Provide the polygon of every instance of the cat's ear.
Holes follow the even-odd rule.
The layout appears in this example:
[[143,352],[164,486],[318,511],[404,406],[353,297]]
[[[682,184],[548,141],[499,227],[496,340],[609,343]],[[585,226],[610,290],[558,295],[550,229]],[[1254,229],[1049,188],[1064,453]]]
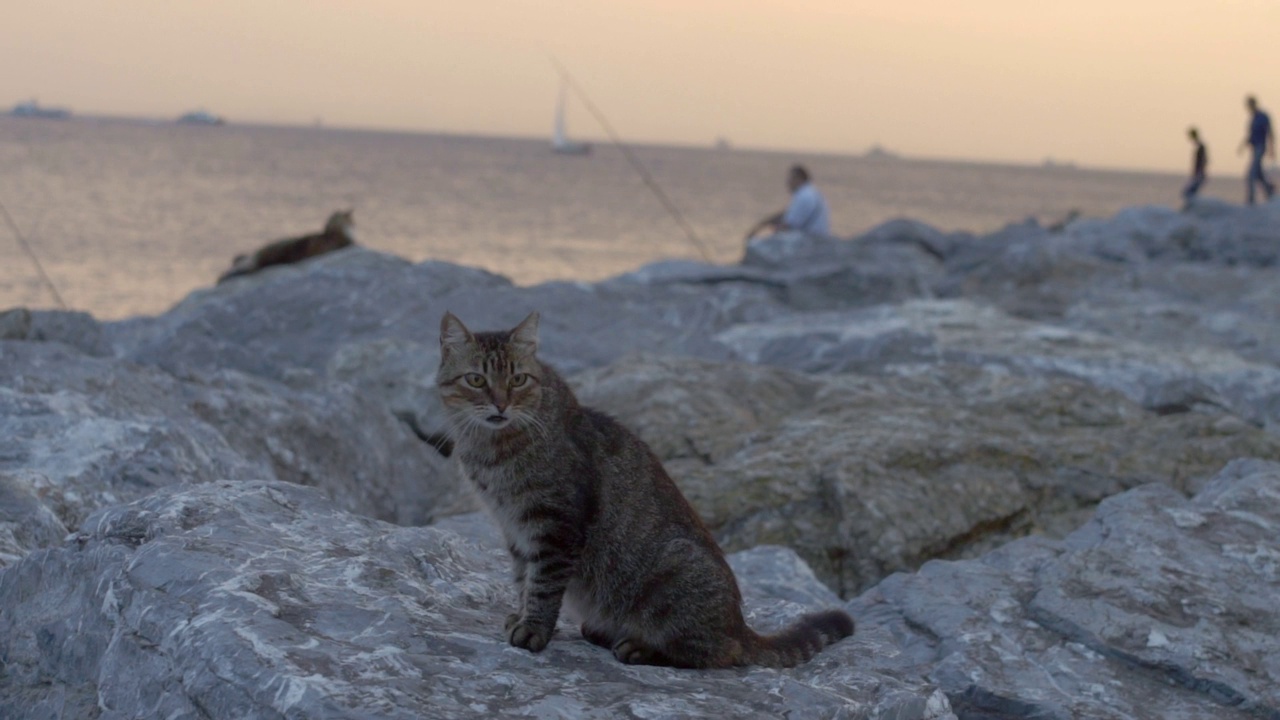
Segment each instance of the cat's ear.
[[510,343],[529,355],[535,354],[538,346],[538,335],[539,313],[535,310],[511,331]]
[[440,342],[442,351],[447,352],[451,350],[458,349],[474,341],[474,337],[461,321],[450,312],[446,312],[441,320],[440,333]]

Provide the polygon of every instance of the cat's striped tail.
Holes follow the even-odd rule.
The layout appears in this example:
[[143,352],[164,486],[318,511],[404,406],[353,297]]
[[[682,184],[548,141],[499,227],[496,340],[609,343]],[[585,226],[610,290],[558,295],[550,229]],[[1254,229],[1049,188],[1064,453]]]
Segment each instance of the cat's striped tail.
[[807,662],[825,647],[853,634],[855,627],[853,619],[844,610],[832,609],[805,615],[786,628],[773,635],[757,635],[755,645],[748,652],[747,664],[770,667],[792,667]]

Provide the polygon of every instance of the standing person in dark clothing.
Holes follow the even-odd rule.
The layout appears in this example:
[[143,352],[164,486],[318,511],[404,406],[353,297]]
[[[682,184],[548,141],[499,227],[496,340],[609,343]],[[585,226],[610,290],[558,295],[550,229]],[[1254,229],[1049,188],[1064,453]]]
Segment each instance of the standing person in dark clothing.
[[1197,128],[1191,127],[1188,131],[1188,136],[1195,146],[1191,176],[1187,184],[1183,189],[1184,207],[1188,207],[1206,179],[1207,161],[1207,152],[1205,144],[1200,139]]
[[1275,159],[1274,138],[1270,119],[1267,113],[1259,108],[1256,98],[1251,95],[1246,98],[1246,106],[1251,115],[1246,138],[1241,144],[1239,151],[1242,152],[1248,146],[1251,150],[1251,160],[1246,178],[1247,203],[1251,205],[1255,203],[1254,183],[1261,184],[1268,199],[1275,193],[1275,186],[1266,177],[1262,166],[1263,154]]

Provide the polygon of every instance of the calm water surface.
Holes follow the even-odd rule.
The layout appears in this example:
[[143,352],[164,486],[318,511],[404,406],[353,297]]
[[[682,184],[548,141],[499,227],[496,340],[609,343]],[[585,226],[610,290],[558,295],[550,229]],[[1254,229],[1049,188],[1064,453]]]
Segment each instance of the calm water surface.
[[[485,267],[526,285],[552,279],[598,280],[664,257],[700,258],[699,252],[615,147],[598,147],[590,157],[554,156],[545,141],[305,128],[235,126],[209,127],[113,120],[48,121],[0,117],[0,197],[70,306],[106,319],[162,312],[194,289],[209,285],[237,253],[252,250],[266,241],[318,230],[331,210],[354,206],[360,243],[416,261],[431,258]],[[831,205],[833,231],[848,237],[894,217],[913,217],[946,229],[988,231],[1029,216],[1054,221],[1073,209],[1101,217],[1133,204],[1174,204],[1182,178],[1171,175],[865,158],[679,147],[638,147],[633,150],[682,211],[716,262],[735,262],[742,254],[742,235],[756,220],[786,204],[785,171],[793,161],[807,163]],[[0,306],[54,307],[53,301],[7,225],[0,225]],[[1238,182],[1215,178],[1207,190],[1236,200]]]

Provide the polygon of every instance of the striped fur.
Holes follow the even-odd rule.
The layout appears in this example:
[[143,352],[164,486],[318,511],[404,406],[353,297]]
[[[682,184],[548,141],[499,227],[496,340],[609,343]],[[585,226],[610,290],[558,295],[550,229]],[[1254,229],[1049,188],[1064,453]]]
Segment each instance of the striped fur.
[[606,414],[581,406],[558,373],[537,360],[537,313],[509,332],[473,334],[451,313],[441,323],[442,358],[436,381],[449,418],[455,457],[504,534],[512,560],[520,605],[504,625],[509,643],[538,653],[549,643],[562,607],[578,620],[585,638],[612,651],[621,662],[705,668],[755,664],[788,668],[808,660],[822,648],[854,633],[853,619],[839,609],[807,615],[775,635],[759,636],[744,623],[740,590],[720,548],[649,447]]
[[220,284],[234,277],[251,274],[269,266],[294,263],[350,246],[355,242],[353,210],[332,212],[321,233],[280,240],[267,244],[253,253],[236,256],[230,269],[217,279]]

